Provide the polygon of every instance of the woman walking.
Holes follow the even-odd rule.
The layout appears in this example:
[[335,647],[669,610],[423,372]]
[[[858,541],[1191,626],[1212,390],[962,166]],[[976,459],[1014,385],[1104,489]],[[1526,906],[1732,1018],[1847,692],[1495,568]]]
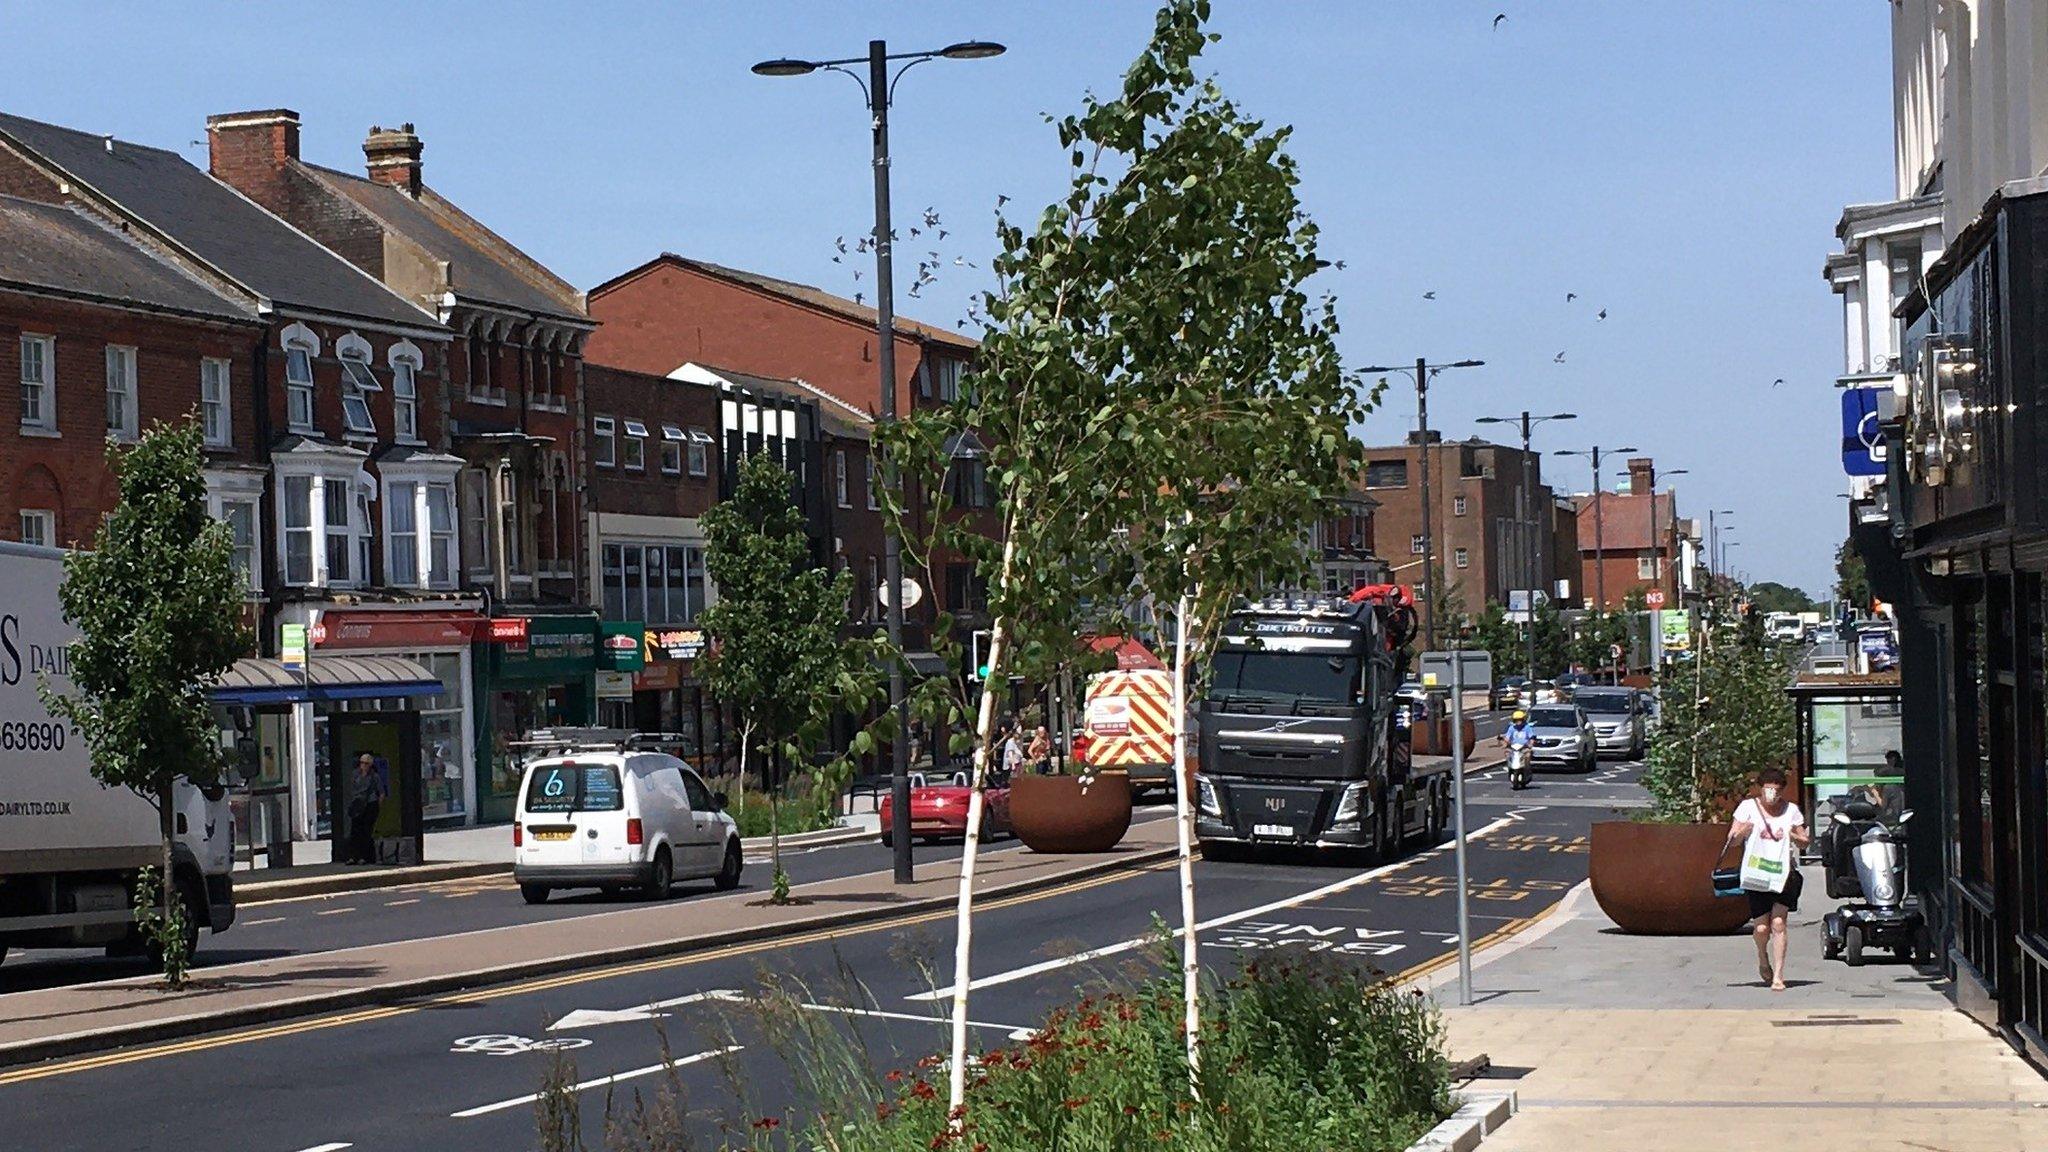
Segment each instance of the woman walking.
[[1788,914],[1796,910],[1803,883],[1794,848],[1804,846],[1811,840],[1801,809],[1784,795],[1788,777],[1781,768],[1766,768],[1756,775],[1756,793],[1737,807],[1723,853],[1739,842],[1744,843],[1742,877],[1750,907],[1760,977],[1775,991],[1785,990],[1784,969],[1788,948]]
[[1052,744],[1048,729],[1042,725],[1037,727],[1027,749],[1026,757],[1033,772],[1042,775],[1051,773]]

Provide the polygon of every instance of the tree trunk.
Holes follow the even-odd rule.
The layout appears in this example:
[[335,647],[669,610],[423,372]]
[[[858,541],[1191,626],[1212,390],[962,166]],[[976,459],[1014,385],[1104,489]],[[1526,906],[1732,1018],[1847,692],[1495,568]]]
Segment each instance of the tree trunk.
[[783,875],[780,857],[779,822],[779,796],[781,783],[780,774],[775,772],[775,765],[780,762],[782,752],[779,746],[772,755],[770,763],[770,773],[778,777],[766,788],[771,808],[771,877],[779,879]]
[[[990,753],[996,696],[993,685],[1004,677],[1002,662],[1009,623],[1008,617],[999,616],[992,622],[988,658],[988,677],[984,680],[978,715],[957,907],[951,1055],[949,1078],[950,1127],[958,1132],[964,1096],[968,1022],[973,886],[984,806],[982,791]],[[1015,529],[1006,532],[998,588],[1006,587],[1015,557]]]
[[[162,853],[159,881],[159,906],[160,926],[167,929],[170,924],[172,902],[176,897],[173,872],[175,829],[174,782],[167,782],[158,787],[156,801],[159,816]],[[181,961],[168,959],[170,948],[182,946],[182,935],[174,944],[166,931],[158,933],[167,957],[165,967],[167,981],[175,988],[180,982],[175,977],[181,966]]]
[[1184,595],[1178,603],[1173,678],[1173,715],[1176,719],[1173,758],[1177,835],[1177,849],[1183,940],[1183,984],[1185,1043],[1191,1095],[1199,1101],[1199,1039],[1199,953],[1192,858],[1194,842],[1194,814],[1188,793],[1186,733],[1189,599]]

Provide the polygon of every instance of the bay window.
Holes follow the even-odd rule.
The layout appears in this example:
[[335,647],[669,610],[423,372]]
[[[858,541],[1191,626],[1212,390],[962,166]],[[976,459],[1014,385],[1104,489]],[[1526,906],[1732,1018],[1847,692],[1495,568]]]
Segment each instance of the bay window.
[[282,521],[284,531],[285,577],[287,584],[310,585],[315,583],[313,497],[313,476],[286,476],[282,488],[284,507]]
[[302,586],[360,587],[371,581],[371,501],[374,493],[369,478],[356,466],[329,471],[308,468],[301,460],[294,469],[281,469],[279,521],[287,584]]
[[455,531],[455,496],[453,479],[415,478],[386,480],[386,580],[395,587],[452,588],[458,568]]

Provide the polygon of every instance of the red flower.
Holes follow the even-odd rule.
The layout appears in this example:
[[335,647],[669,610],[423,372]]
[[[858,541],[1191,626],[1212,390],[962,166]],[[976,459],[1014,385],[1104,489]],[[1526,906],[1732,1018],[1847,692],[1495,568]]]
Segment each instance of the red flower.
[[1090,1097],[1085,1096],[1066,1098],[1063,1102],[1063,1106],[1069,1111],[1075,1111],[1089,1102]]
[[779,1126],[780,1122],[778,1118],[770,1116],[764,1116],[753,1122],[752,1127],[759,1130],[771,1131]]
[[887,1082],[894,1083],[900,1082],[903,1078],[903,1073],[899,1070],[890,1070],[886,1075]]
[[929,1100],[935,1098],[936,1092],[930,1084],[920,1079],[915,1081],[911,1089],[911,1094],[920,1100]]

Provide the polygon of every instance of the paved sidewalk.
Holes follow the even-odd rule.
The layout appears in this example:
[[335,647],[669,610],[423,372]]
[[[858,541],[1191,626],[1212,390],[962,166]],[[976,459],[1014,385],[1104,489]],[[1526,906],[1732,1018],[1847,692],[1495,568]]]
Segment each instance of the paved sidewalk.
[[[23,992],[0,997],[0,1065],[314,1014],[621,962],[706,950],[727,944],[829,930],[857,923],[950,911],[958,891],[958,869],[929,867],[914,885],[897,887],[885,871],[806,885],[796,892],[804,903],[775,908],[757,891],[394,943],[298,955],[202,969],[181,992],[168,993],[153,976]],[[1172,858],[1175,832],[1172,820],[1136,823],[1116,850],[1094,855],[1007,853],[982,859],[976,874],[979,899],[1029,891]]]
[[1472,1087],[1516,1089],[1521,1111],[1483,1145],[1486,1152],[1597,1152],[1601,1150],[1771,1148],[1995,1152],[2048,1148],[2048,1082],[2009,1048],[1950,1006],[1939,979],[1902,964],[1874,962],[1860,970],[1820,958],[1819,917],[1830,907],[1817,874],[1808,877],[1806,906],[1794,916],[1786,992],[1774,994],[1758,981],[1753,947],[1746,934],[1724,938],[1657,938],[1622,935],[1583,888],[1549,919],[1476,959],[1474,1007],[1455,1008],[1455,970],[1432,978],[1445,1011],[1454,1060],[1486,1054],[1497,1071]]

